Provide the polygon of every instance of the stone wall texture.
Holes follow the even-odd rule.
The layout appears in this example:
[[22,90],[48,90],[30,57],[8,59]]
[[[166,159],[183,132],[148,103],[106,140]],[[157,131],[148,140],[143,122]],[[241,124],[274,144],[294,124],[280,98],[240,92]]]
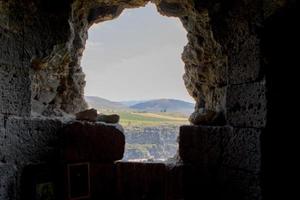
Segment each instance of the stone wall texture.
[[[184,49],[182,56],[185,66],[184,82],[189,93],[196,101],[195,112],[203,108],[224,113],[226,120],[226,126],[183,126],[180,133],[179,151],[183,164],[181,168],[183,199],[262,199],[264,187],[262,180],[266,171],[262,164],[266,158],[262,153],[270,132],[276,130],[269,126],[281,121],[269,115],[277,113],[273,106],[280,106],[279,101],[273,101],[277,88],[274,84],[282,83],[279,76],[270,72],[272,65],[285,65],[289,54],[285,44],[278,43],[285,53],[281,54],[272,47],[279,39],[268,40],[276,27],[277,20],[281,23],[281,27],[288,28],[289,13],[298,13],[295,0],[232,0],[228,1],[214,0],[152,0],[160,14],[179,18],[187,32],[188,43]],[[94,24],[113,19],[119,16],[124,9],[144,6],[150,0],[21,0],[0,0],[0,174],[0,200],[21,199],[21,179],[24,167],[33,164],[58,162],[60,134],[58,134],[64,123],[61,117],[67,114],[72,114],[85,109],[87,105],[84,99],[85,76],[81,69],[80,62],[88,36],[88,29]],[[283,35],[291,41],[298,35],[288,34],[279,29]],[[129,181],[134,178],[123,175],[121,181]],[[125,164],[119,164],[120,170],[129,171]],[[136,185],[140,177],[136,177]]]

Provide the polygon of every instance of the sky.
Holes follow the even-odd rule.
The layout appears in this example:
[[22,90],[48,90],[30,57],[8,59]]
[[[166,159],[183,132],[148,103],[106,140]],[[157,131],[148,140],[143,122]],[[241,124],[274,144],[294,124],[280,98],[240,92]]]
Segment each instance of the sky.
[[89,30],[89,35],[81,63],[83,70],[86,75],[86,80],[85,95],[90,96],[97,96],[114,101],[143,100],[166,98],[171,98],[178,99],[190,102],[194,102],[187,92],[182,77],[184,73],[184,64],[181,59],[181,55],[184,47],[187,43],[186,32],[178,18],[162,16],[158,13],[154,4],[149,3],[146,7],[135,9],[127,9],[116,19],[93,25]]

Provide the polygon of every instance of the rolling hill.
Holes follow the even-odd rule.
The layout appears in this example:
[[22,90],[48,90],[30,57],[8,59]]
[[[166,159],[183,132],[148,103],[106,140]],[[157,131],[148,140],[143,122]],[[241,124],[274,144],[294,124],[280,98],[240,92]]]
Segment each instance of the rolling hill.
[[[131,126],[138,126],[142,127],[147,126],[158,126],[164,124],[173,124],[171,125],[180,124],[187,124],[188,120],[187,119],[188,115],[192,113],[194,108],[194,104],[186,102],[180,100],[170,99],[160,99],[145,101],[136,101],[116,102],[112,101],[102,98],[94,96],[85,96],[86,101],[90,107],[97,109],[101,113],[109,114],[116,113],[121,116],[120,122],[124,127]],[[127,106],[131,104],[133,106]]]
[[130,109],[127,106],[119,102],[115,102],[102,98],[94,96],[85,96],[85,99],[89,106],[95,108],[99,110],[105,110],[109,109],[114,110],[125,110]]
[[136,104],[129,107],[132,109],[149,112],[158,112],[177,113],[190,114],[193,112],[194,108],[194,104],[187,102],[179,100],[171,99],[155,99],[157,100],[152,100]]
[[130,101],[123,101],[119,102],[129,107],[137,104],[146,102],[148,100],[134,100]]

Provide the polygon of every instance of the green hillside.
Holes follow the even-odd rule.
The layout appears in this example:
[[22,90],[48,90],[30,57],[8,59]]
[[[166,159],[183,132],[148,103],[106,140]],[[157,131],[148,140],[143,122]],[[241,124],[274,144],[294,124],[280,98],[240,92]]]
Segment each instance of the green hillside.
[[[108,114],[116,114],[120,115],[120,124],[125,127],[132,126],[137,126],[141,127],[146,126],[172,125],[189,124],[186,112],[187,108],[189,109],[193,107],[193,104],[187,103],[182,101],[174,100],[153,100],[142,103],[138,101],[135,107],[133,106],[129,107],[125,105],[120,102],[115,102],[102,98],[98,97],[86,96],[85,98],[90,107],[97,109],[99,113]],[[168,107],[170,112],[164,110],[163,112],[159,111],[164,107]],[[130,101],[126,103],[131,103]]]

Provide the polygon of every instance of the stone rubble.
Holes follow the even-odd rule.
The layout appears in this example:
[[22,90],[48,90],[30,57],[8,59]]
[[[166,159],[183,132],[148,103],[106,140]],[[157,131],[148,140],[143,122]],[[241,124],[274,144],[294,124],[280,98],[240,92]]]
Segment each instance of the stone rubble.
[[107,115],[103,114],[98,114],[100,115],[97,115],[96,121],[103,122],[107,123],[114,124],[118,123],[120,119],[120,116],[116,114]]
[[97,118],[97,110],[92,108],[92,109],[82,111],[75,114],[76,118],[76,120],[86,121],[95,122]]

